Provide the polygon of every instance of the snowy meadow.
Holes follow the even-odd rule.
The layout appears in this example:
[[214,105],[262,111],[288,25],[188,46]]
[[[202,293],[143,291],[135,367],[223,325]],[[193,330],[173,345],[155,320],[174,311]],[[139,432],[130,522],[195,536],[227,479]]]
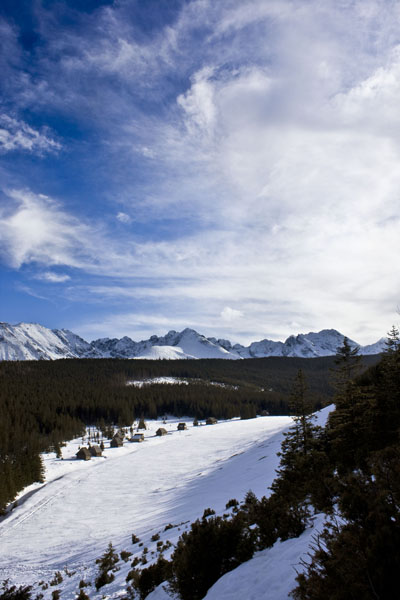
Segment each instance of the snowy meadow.
[[[86,462],[74,458],[83,439],[74,439],[62,448],[62,460],[53,453],[43,455],[46,472],[44,484],[35,484],[21,492],[14,509],[0,522],[0,566],[3,576],[18,584],[31,585],[35,582],[44,582],[39,590],[48,598],[57,587],[67,600],[74,598],[80,580],[92,581],[97,569],[95,561],[104,551],[110,541],[119,553],[125,550],[141,558],[144,547],[149,561],[156,556],[157,544],[150,538],[160,536],[157,541],[175,543],[183,531],[209,507],[222,515],[228,501],[233,498],[241,500],[250,489],[259,497],[267,493],[279,461],[277,456],[282,440],[282,433],[292,422],[291,417],[261,417],[245,421],[237,419],[221,422],[213,426],[192,426],[191,420],[186,420],[189,429],[177,432],[177,419],[169,418],[164,425],[161,421],[148,421],[144,444],[126,442],[122,448],[105,448],[103,455]],[[124,594],[129,563],[122,565],[113,583],[97,593],[94,597],[117,597]],[[63,582],[43,590],[47,582],[52,581],[56,572],[62,573]],[[169,432],[166,436],[158,437],[154,434],[161,425]],[[139,537],[141,546],[132,544],[132,533]],[[295,572],[292,568],[290,581],[294,583]],[[157,597],[167,593],[158,589]],[[93,597],[94,589],[88,593]]]

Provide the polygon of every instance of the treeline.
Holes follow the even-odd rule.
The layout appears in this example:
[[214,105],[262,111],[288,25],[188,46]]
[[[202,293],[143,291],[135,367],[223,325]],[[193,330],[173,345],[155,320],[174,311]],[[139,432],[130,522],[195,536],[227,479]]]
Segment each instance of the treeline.
[[280,467],[269,496],[258,500],[251,491],[240,505],[234,498],[227,503],[227,514],[221,517],[208,510],[181,536],[169,562],[161,555],[155,563],[144,569],[138,569],[134,563],[128,578],[127,598],[144,599],[151,590],[165,580],[181,600],[201,600],[213,584],[224,574],[250,558],[255,551],[270,547],[277,541],[299,536],[311,522],[315,512],[323,512],[330,517],[324,530],[316,536],[314,546],[302,561],[303,573],[297,577],[297,586],[291,595],[296,600],[346,600],[355,599],[372,600],[392,598],[397,582],[400,563],[400,342],[398,331],[393,329],[389,338],[388,348],[381,361],[362,375],[360,358],[346,341],[335,358],[336,409],[330,414],[326,427],[322,428],[315,425],[306,377],[300,369],[292,383],[291,408],[296,414],[295,423],[286,435],[282,446]]
[[[39,453],[64,441],[80,435],[86,425],[104,426],[110,424],[126,426],[142,415],[148,418],[156,418],[165,414],[181,416],[228,418],[237,417],[250,418],[265,410],[272,415],[288,414],[288,396],[292,379],[300,367],[307,375],[313,408],[319,408],[332,397],[333,389],[329,382],[328,372],[333,363],[332,357],[311,359],[270,357],[237,361],[215,360],[145,361],[110,359],[42,361],[0,362],[0,511],[7,505],[22,488],[42,478],[42,468]],[[191,380],[191,385],[154,385],[141,388],[126,385],[127,381],[153,378],[162,376],[170,376]],[[364,357],[364,367],[377,361],[377,357]],[[222,382],[228,387],[210,386],[207,382]]]

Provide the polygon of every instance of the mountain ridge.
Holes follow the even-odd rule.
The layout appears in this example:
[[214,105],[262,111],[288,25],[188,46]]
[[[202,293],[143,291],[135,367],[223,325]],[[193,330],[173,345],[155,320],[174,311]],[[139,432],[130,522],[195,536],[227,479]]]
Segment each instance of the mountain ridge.
[[[318,332],[301,333],[289,336],[284,342],[265,339],[253,342],[247,346],[236,344],[232,345],[229,340],[205,336],[190,328],[186,328],[180,332],[171,329],[165,336],[152,335],[149,339],[136,342],[127,336],[120,338],[102,338],[88,342],[68,329],[49,329],[37,323],[20,323],[16,325],[0,322],[0,360],[54,360],[64,358],[110,358],[185,359],[217,358],[235,360],[247,358],[260,358],[272,356],[302,357],[309,358],[334,355],[338,347],[342,345],[345,336],[334,329],[324,329]],[[378,354],[384,350],[386,338],[382,338],[375,343],[360,347],[360,354]],[[349,339],[351,347],[359,345],[354,341]]]

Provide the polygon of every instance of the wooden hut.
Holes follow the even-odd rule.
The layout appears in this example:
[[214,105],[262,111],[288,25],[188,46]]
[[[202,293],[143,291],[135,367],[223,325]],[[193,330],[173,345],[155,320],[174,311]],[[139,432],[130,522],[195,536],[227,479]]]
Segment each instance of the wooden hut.
[[144,434],[142,433],[135,433],[130,440],[132,442],[143,442],[144,440]]
[[209,417],[208,419],[207,417],[206,424],[208,425],[217,424],[217,419],[213,417]]
[[179,423],[177,428],[179,432],[180,431],[188,429],[187,428],[187,427],[186,423],[180,422],[182,423]]
[[91,454],[89,449],[84,447],[82,448],[80,448],[78,452],[76,454],[76,458],[80,460],[84,460],[86,461],[91,459]]
[[114,448],[117,447],[122,447],[123,445],[123,440],[117,433],[112,439],[110,443],[110,447]]
[[91,445],[89,449],[91,456],[97,457],[101,457],[102,455],[102,451],[99,445]]
[[167,435],[167,430],[164,428],[160,428],[156,431],[156,435],[158,436],[162,436]]
[[260,416],[269,416],[269,412],[267,410],[263,410],[262,412],[261,410]]

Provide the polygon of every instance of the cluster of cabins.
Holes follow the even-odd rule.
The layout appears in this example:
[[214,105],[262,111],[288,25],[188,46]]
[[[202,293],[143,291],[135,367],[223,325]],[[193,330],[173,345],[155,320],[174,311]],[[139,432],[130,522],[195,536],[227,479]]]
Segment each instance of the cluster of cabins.
[[[89,460],[93,457],[97,457],[102,456],[102,449],[97,445],[92,446],[89,444],[88,448],[84,447],[80,448],[76,454],[76,458],[82,460]],[[113,448],[122,447],[125,435],[124,432],[120,430],[111,438],[110,447]],[[129,441],[139,443],[144,441],[144,433],[137,433],[133,434]],[[156,432],[156,436],[165,436],[169,432],[164,428],[160,427]],[[179,431],[187,430],[187,424],[183,422],[180,422],[177,427],[178,432]],[[207,426],[208,425],[216,424],[218,420],[213,417],[209,417],[206,421]],[[146,425],[141,421],[138,428],[146,429]],[[198,424],[197,422],[193,424]]]
[[96,445],[90,446],[90,444],[88,448],[84,447],[80,448],[78,452],[76,454],[77,459],[85,460],[89,460],[93,457],[98,457],[102,456],[102,451],[100,447],[101,446]]

